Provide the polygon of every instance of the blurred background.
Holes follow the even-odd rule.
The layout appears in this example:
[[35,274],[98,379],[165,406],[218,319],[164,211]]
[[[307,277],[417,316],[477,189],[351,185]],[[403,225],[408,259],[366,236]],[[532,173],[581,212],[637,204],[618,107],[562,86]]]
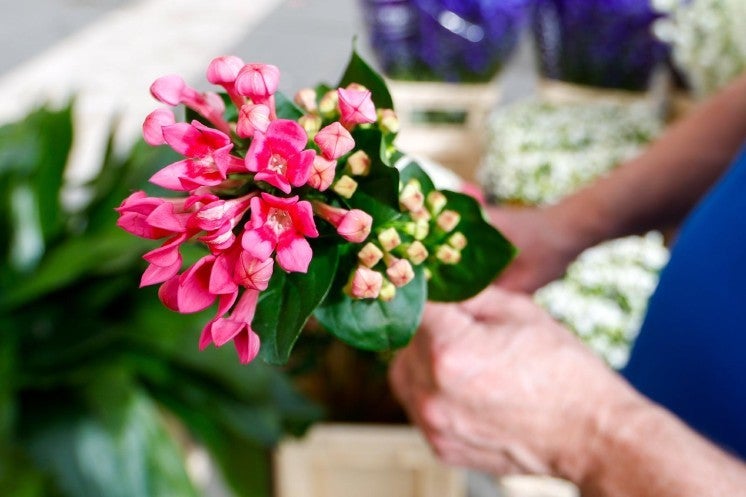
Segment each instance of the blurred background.
[[[439,182],[476,184],[490,201],[518,205],[553,203],[640,152],[663,129],[744,69],[746,4],[740,0],[386,0],[179,0],[39,0],[27,3],[1,0],[0,43],[0,298],[0,496],[290,496],[376,495],[429,497],[548,496],[574,495],[572,486],[541,479],[495,479],[439,467],[388,393],[385,374],[388,356],[354,351],[309,328],[286,367],[239,366],[231,350],[195,350],[204,315],[182,316],[163,309],[153,289],[137,289],[147,244],[117,229],[114,208],[133,190],[147,188],[147,177],[174,158],[171,151],[144,146],[139,137],[143,117],[157,105],[147,91],[154,78],[176,72],[197,88],[208,89],[203,74],[211,58],[225,53],[280,67],[282,91],[290,95],[302,87],[338,80],[353,46],[387,77],[402,124],[398,147],[428,163]],[[613,367],[623,367],[660,269],[667,261],[666,233],[653,232],[593,247],[571,265],[565,277],[536,292],[535,299]]]

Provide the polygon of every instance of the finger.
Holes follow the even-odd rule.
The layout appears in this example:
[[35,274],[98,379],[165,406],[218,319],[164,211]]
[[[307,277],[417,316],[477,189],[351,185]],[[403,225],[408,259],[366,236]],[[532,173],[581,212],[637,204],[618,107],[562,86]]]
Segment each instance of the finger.
[[464,331],[469,329],[474,324],[472,317],[456,304],[428,303],[425,308],[419,331],[416,334],[413,340],[415,346],[420,348],[421,352],[426,352],[423,348],[429,350],[442,344],[447,343],[463,335]]

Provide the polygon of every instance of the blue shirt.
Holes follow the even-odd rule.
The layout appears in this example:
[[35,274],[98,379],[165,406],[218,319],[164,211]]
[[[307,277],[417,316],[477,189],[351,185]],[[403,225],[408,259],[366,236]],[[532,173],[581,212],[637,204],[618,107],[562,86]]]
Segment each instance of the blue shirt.
[[673,246],[670,261],[662,272],[659,284],[649,303],[647,315],[627,366],[623,373],[635,387],[650,398],[666,407],[698,431],[731,452],[746,459],[746,149],[744,149],[729,170],[687,218]]

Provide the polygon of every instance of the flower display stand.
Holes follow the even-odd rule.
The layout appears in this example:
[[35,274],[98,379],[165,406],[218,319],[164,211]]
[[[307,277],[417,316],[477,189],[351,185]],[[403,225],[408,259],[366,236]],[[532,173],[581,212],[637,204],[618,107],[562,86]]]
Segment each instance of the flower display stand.
[[441,164],[451,169],[466,181],[473,181],[486,144],[485,131],[489,116],[499,100],[499,88],[495,82],[483,84],[472,84],[429,82],[415,82],[388,80],[389,86],[400,123],[400,131],[396,144],[403,151],[414,156],[423,157]]
[[466,497],[466,479],[464,471],[446,467],[436,460],[422,437],[414,427],[402,425],[340,424],[321,424],[312,428],[304,438],[288,440],[280,444],[275,453],[275,497]]

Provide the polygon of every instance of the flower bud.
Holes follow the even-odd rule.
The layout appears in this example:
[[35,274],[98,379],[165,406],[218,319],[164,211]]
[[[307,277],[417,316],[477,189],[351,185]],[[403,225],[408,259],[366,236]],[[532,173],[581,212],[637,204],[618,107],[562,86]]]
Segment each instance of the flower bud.
[[429,253],[425,246],[419,241],[415,241],[407,247],[406,251],[407,257],[413,264],[418,265],[425,261],[429,255]]
[[256,101],[263,101],[276,93],[279,84],[280,72],[276,66],[268,64],[258,64],[246,64],[239,72],[235,80],[235,89],[240,94],[251,98]]
[[311,174],[307,183],[312,187],[320,191],[324,191],[329,188],[334,180],[337,162],[334,160],[329,160],[320,155],[316,155],[313,162]]
[[401,239],[398,232],[392,227],[382,231],[378,235],[378,239],[381,245],[386,252],[389,252],[401,244]]
[[351,297],[356,299],[375,298],[379,296],[383,283],[383,275],[379,272],[363,266],[358,266],[351,276],[350,280],[345,288],[346,293]]
[[352,197],[356,190],[358,185],[356,181],[347,175],[343,175],[334,184],[332,188],[337,194],[344,198],[348,199]]
[[321,128],[322,120],[320,116],[313,114],[305,114],[298,119],[299,124],[303,127],[306,132],[307,136],[312,140]]
[[457,250],[449,245],[444,244],[439,246],[436,250],[436,258],[444,264],[450,265],[454,265],[459,263],[461,259],[461,252]]
[[430,211],[433,215],[439,214],[443,209],[447,203],[447,199],[443,193],[439,191],[435,190],[428,193],[426,201],[428,207]]
[[329,117],[335,114],[337,110],[338,100],[338,95],[336,91],[332,90],[323,95],[318,105],[318,109],[320,113],[324,116]]
[[338,96],[338,107],[341,115],[340,120],[345,127],[350,129],[357,124],[371,123],[376,122],[377,115],[370,90],[365,89],[363,90],[338,88],[337,92]]
[[436,221],[438,227],[447,233],[453,231],[459,223],[461,219],[460,213],[452,210],[445,210],[439,214]]
[[396,286],[388,280],[384,279],[383,282],[382,287],[379,294],[378,299],[384,302],[390,302],[395,298],[396,294]]
[[369,268],[371,268],[377,264],[382,258],[384,254],[376,245],[369,241],[358,253],[358,259],[360,263]]
[[367,87],[357,82],[350,82],[345,88],[346,90],[357,91],[368,91]]
[[459,251],[463,250],[467,245],[467,239],[463,233],[459,231],[454,233],[450,236],[448,240],[448,244],[454,248]]
[[315,112],[318,108],[316,100],[316,91],[311,88],[303,88],[297,92],[294,96],[294,103],[306,112],[311,113]]
[[158,108],[149,114],[145,119],[142,128],[144,141],[152,146],[164,145],[166,142],[163,136],[162,127],[171,125],[175,123],[175,117],[172,111],[167,108]]
[[418,210],[410,212],[410,217],[415,221],[421,221],[430,222],[431,216],[428,210],[424,208]]
[[266,290],[273,272],[274,260],[270,258],[263,260],[257,258],[245,251],[242,251],[237,262],[235,270],[235,277],[239,284],[247,288],[262,291]]
[[371,160],[367,153],[362,150],[358,150],[349,156],[347,160],[347,165],[352,175],[357,176],[366,176],[369,174],[371,165]]
[[386,273],[390,281],[397,287],[402,287],[414,279],[414,272],[411,263],[405,259],[397,259],[387,268]]
[[349,152],[355,147],[355,141],[351,135],[340,123],[335,121],[318,131],[314,138],[314,142],[318,145],[324,157],[331,160],[336,159]]
[[224,85],[233,84],[238,74],[245,64],[239,57],[229,55],[217,57],[212,60],[208,66],[207,73],[207,79],[210,83],[218,85]]
[[399,120],[397,115],[393,109],[379,109],[377,113],[378,122],[382,132],[387,133],[398,133],[400,128]]
[[413,179],[409,181],[402,189],[399,195],[399,202],[401,207],[409,211],[421,211],[424,203],[424,196],[419,181]]
[[362,243],[369,236],[371,229],[373,220],[371,216],[362,210],[356,209],[351,209],[342,219],[337,228],[338,234],[348,241],[355,243]]
[[236,128],[236,132],[240,137],[245,138],[253,137],[255,131],[266,132],[270,123],[270,109],[268,106],[261,104],[246,103],[240,109]]

